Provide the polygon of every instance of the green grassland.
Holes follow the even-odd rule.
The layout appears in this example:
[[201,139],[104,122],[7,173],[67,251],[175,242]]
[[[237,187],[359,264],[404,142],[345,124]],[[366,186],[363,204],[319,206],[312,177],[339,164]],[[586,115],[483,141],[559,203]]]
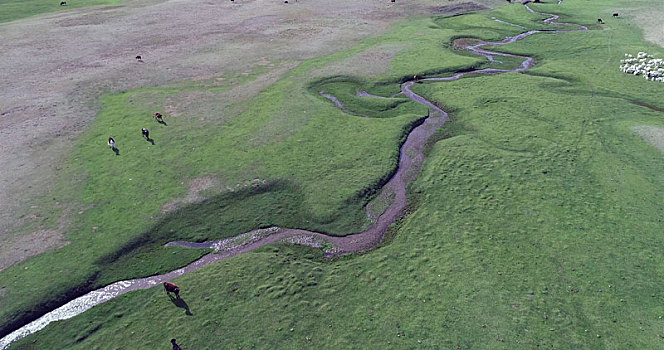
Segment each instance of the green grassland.
[[64,10],[91,6],[114,5],[121,3],[121,1],[111,0],[73,0],[67,1],[67,6],[60,6],[60,0],[0,0],[0,23],[8,22],[33,16],[40,14]]
[[[183,99],[192,92],[214,94],[260,78],[262,71],[212,84],[208,81],[183,83],[172,86],[140,89],[105,96],[99,101],[102,107],[91,130],[83,135],[72,157],[59,172],[60,188],[50,193],[38,215],[43,226],[56,225],[51,218],[62,213],[62,202],[80,213],[72,218],[65,237],[70,243],[64,248],[46,253],[0,272],[0,287],[4,291],[0,303],[0,334],[73,296],[118,280],[171,271],[192,261],[206,252],[183,249],[162,249],[163,244],[173,240],[203,241],[224,238],[257,228],[273,225],[310,229],[336,235],[344,235],[360,231],[369,224],[363,207],[395,170],[401,144],[415,123],[428,113],[425,107],[400,99],[394,104],[375,103],[382,110],[370,113],[378,119],[347,115],[317,93],[313,87],[317,82],[307,79],[311,71],[355,55],[380,44],[403,39],[388,37],[367,40],[351,50],[306,61],[252,99],[236,101],[205,115],[194,112],[165,117],[167,125],[158,124],[150,117],[154,110],[164,111],[168,104]],[[208,194],[205,202],[184,207],[175,212],[162,213],[162,204],[187,196],[189,181],[213,176],[223,187]],[[437,29],[426,29],[431,19],[401,25],[403,31],[417,33],[417,28],[426,28],[420,35],[422,44],[440,40]],[[342,95],[342,101],[349,109],[366,108],[359,99]],[[115,138],[120,156],[115,156],[105,144],[109,135]],[[447,52],[450,61],[475,62],[479,60]],[[148,126],[154,145],[142,138],[139,130]],[[50,276],[63,276],[57,282],[45,284]]]
[[[615,1],[568,1],[532,6],[537,10],[560,13],[563,20],[591,26],[588,32],[535,35],[499,50],[536,57],[536,66],[527,72],[465,78],[449,83],[416,84],[415,91],[453,111],[452,118],[430,142],[421,175],[410,187],[410,213],[391,228],[389,243],[369,253],[327,261],[319,250],[280,244],[218,263],[176,279],[190,315],[178,304],[171,303],[160,288],[129,293],[19,341],[13,348],[116,349],[130,344],[147,349],[166,347],[174,336],[184,348],[428,348],[497,349],[532,348],[649,349],[661,347],[664,330],[664,291],[658,281],[664,270],[661,260],[664,170],[663,155],[628,129],[635,125],[664,126],[661,112],[637,105],[635,101],[664,109],[662,85],[620,72],[617,64],[624,52],[646,51],[661,55],[662,49],[644,42],[627,18],[596,25],[597,16],[622,3]],[[211,127],[167,118],[168,126],[153,127],[155,147],[132,135],[145,124],[153,107],[177,90],[159,89],[107,96],[95,125],[83,138],[66,172],[69,186],[82,189],[75,202],[95,206],[81,214],[65,248],[33,258],[0,273],[2,326],[57,302],[67,296],[117,280],[176,268],[205,252],[160,246],[172,239],[204,240],[225,237],[265,225],[304,227],[342,235],[365,226],[363,207],[394,168],[400,142],[423,109],[399,98],[363,100],[354,96],[358,90],[391,96],[399,82],[414,74],[445,75],[459,69],[487,65],[481,59],[451,50],[451,41],[462,36],[495,41],[522,29],[492,21],[491,16],[539,30],[538,17],[514,3],[492,12],[444,18],[420,19],[400,24],[384,35],[364,41],[349,51],[307,61],[247,103],[243,113]],[[370,81],[352,77],[308,80],[308,71],[386,42],[409,45],[395,56],[387,72]],[[160,215],[160,204],[186,194],[186,179],[212,175],[226,184],[246,184],[254,178],[269,180],[264,185],[216,194],[204,202]],[[347,108],[371,118],[348,116],[316,93],[322,88],[338,97]],[[122,154],[117,157],[99,145],[112,133]],[[53,274],[63,276],[57,284],[45,286],[40,282]]]

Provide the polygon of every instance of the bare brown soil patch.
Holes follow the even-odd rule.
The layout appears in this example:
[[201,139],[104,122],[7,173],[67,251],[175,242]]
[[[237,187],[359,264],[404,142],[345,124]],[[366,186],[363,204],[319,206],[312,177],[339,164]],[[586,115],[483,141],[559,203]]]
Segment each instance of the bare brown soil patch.
[[638,9],[633,9],[621,10],[620,13],[627,17],[634,17],[634,23],[638,25],[642,30],[645,39],[658,45],[664,48],[664,23],[661,18],[664,18],[664,5],[658,9],[651,7],[646,9],[642,8]]
[[[164,110],[167,115],[175,117],[188,116],[197,119],[197,123],[224,123],[243,111],[249,96],[255,96],[263,89],[277,81],[284,73],[296,66],[297,62],[289,61],[274,64],[270,63],[261,63],[261,66],[267,66],[270,71],[249,82],[228,90],[215,91],[211,90],[186,90],[167,97],[164,103]],[[215,82],[219,84],[231,81],[231,84],[239,84],[236,78],[226,78],[222,77],[213,78],[204,85],[214,86]],[[137,96],[138,99],[150,104],[155,103],[147,96]]]
[[489,8],[479,3],[471,2],[464,2],[460,3],[456,3],[448,5],[432,7],[432,11],[437,14],[452,14],[465,13],[475,11],[479,11],[488,9]]
[[35,232],[16,236],[9,240],[9,244],[3,244],[0,250],[0,272],[10,266],[27,258],[44,252],[48,250],[62,247],[68,244],[64,239],[62,232],[58,230],[39,230]]
[[215,177],[209,176],[207,177],[197,178],[190,181],[187,194],[185,197],[176,199],[163,205],[161,212],[164,213],[172,212],[186,205],[199,203],[208,197],[205,194],[206,191],[217,190],[221,189],[221,181]]
[[455,39],[453,42],[453,47],[452,45],[453,50],[463,50],[472,45],[479,43],[479,40],[474,38],[458,38],[460,39]]
[[362,77],[374,77],[384,73],[388,70],[393,57],[407,46],[401,45],[386,44],[373,47],[363,51],[353,56],[340,61],[313,72],[313,76],[322,77],[333,75],[350,75]]
[[123,6],[113,6],[93,8],[87,8],[82,11],[89,12],[81,14],[81,16],[72,18],[67,18],[57,22],[57,25],[64,27],[82,26],[95,25],[99,25],[104,23],[109,20],[109,15],[106,14],[105,11],[115,9]]
[[172,212],[187,205],[199,203],[216,194],[227,191],[232,192],[245,188],[252,187],[256,187],[266,183],[268,180],[255,179],[242,183],[238,183],[230,185],[225,185],[217,178],[213,176],[208,176],[194,179],[189,182],[187,194],[183,197],[175,199],[163,205],[161,212],[164,213]]
[[664,128],[654,127],[655,126],[640,125],[631,128],[634,132],[656,148],[663,152],[664,152]]

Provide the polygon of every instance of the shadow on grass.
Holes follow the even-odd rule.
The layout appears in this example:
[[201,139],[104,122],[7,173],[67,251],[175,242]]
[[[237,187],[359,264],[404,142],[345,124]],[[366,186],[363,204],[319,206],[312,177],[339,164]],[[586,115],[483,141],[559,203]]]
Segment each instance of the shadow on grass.
[[255,229],[276,226],[303,228],[325,231],[325,224],[329,221],[331,225],[338,224],[339,217],[312,219],[308,210],[302,206],[303,196],[301,189],[289,180],[274,180],[268,182],[251,184],[213,196],[199,203],[188,205],[166,214],[150,228],[134,236],[111,252],[102,256],[95,262],[105,274],[104,278],[115,279],[108,274],[114,269],[114,274],[126,275],[120,272],[130,266],[141,271],[138,275],[153,274],[156,270],[165,271],[172,267],[172,260],[165,257],[160,261],[150,261],[151,250],[162,249],[164,244],[172,240],[184,240],[192,242],[200,242],[229,237]]
[[191,313],[190,308],[186,302],[185,301],[185,300],[178,296],[179,297],[173,297],[173,296],[169,294],[169,297],[171,301],[176,307],[181,308],[185,310],[185,314],[189,316],[193,316],[193,313]]

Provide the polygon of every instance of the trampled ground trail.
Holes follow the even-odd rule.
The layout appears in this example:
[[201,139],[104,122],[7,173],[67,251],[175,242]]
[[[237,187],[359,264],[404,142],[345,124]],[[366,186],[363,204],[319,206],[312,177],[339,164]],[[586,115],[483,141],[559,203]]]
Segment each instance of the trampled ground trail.
[[[42,329],[51,322],[70,318],[83,312],[94,306],[131,291],[149,288],[218,261],[241,254],[272,243],[284,241],[318,247],[326,242],[334,247],[325,253],[329,256],[358,252],[375,247],[382,239],[383,235],[387,229],[403,211],[407,203],[406,186],[408,182],[414,180],[419,171],[424,159],[422,148],[429,137],[449,119],[448,114],[433,103],[414,93],[411,89],[415,82],[409,81],[401,84],[401,94],[416,102],[428,106],[433,113],[420,125],[414,128],[408,136],[406,142],[401,146],[397,172],[384,186],[384,190],[392,191],[395,195],[393,202],[368,229],[360,233],[342,237],[331,236],[306,230],[274,227],[256,230],[223,240],[204,243],[172,242],[166,246],[181,246],[193,248],[215,248],[215,253],[206,255],[191,264],[166,274],[117,282],[77,298],[13,332],[0,340],[0,349],[5,349],[12,342]],[[533,30],[509,37],[499,42],[481,42],[465,47],[470,51],[483,56],[492,61],[494,56],[519,57],[524,59],[520,66],[514,69],[497,69],[491,68],[457,73],[449,77],[420,79],[420,82],[440,82],[456,80],[467,74],[495,74],[524,71],[532,65],[533,58],[486,50],[481,47],[505,45],[539,32],[558,33],[585,31],[587,27],[575,24],[554,22],[560,16],[536,12],[525,5],[530,12],[551,16],[543,22],[552,25],[571,25],[579,29],[542,31]],[[324,96],[336,103],[341,104],[336,98]],[[379,97],[366,94],[367,97]]]

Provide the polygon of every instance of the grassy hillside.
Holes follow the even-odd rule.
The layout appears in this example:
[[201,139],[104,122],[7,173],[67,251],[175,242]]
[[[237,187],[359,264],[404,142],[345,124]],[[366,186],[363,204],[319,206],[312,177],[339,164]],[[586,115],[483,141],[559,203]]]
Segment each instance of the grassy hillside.
[[[16,343],[15,348],[45,348],[116,349],[131,343],[146,349],[167,347],[174,336],[184,348],[381,348],[389,345],[399,348],[656,348],[662,345],[664,297],[658,278],[664,270],[658,248],[662,245],[664,162],[661,152],[640,139],[629,128],[636,125],[664,126],[662,113],[634,102],[662,109],[662,85],[622,73],[616,68],[623,53],[643,50],[662,54],[662,49],[646,44],[627,19],[606,19],[606,25],[596,25],[596,18],[616,3],[565,0],[562,4],[532,5],[536,9],[563,14],[564,20],[592,26],[589,32],[535,35],[500,49],[536,57],[536,67],[522,74],[470,77],[449,83],[417,84],[416,91],[454,111],[452,119],[432,140],[420,177],[410,188],[411,213],[392,228],[390,243],[368,254],[327,261],[315,249],[278,245],[224,261],[177,279],[185,304],[171,302],[159,288],[124,295]],[[174,117],[167,127],[154,128],[157,148],[132,135],[147,121],[156,96],[144,103],[126,100],[141,91],[108,97],[98,123],[83,140],[71,166],[80,165],[87,175],[81,182],[81,203],[95,203],[82,217],[68,247],[16,266],[0,274],[3,317],[27,314],[30,307],[73,285],[88,287],[174,267],[201,252],[178,250],[178,260],[165,260],[159,244],[169,239],[203,240],[233,234],[265,224],[295,225],[338,233],[362,227],[363,190],[374,187],[393,166],[399,141],[422,109],[401,100],[364,102],[353,95],[355,89],[381,94],[395,89],[389,85],[414,74],[441,74],[482,64],[478,58],[449,50],[454,37],[497,39],[520,32],[519,28],[491,21],[491,16],[537,29],[536,17],[514,3],[491,13],[410,21],[347,52],[307,62],[262,93],[239,117],[221,123],[217,130],[199,130]],[[394,57],[389,71],[368,82],[359,78],[307,79],[308,70],[348,57],[385,42],[409,45]],[[227,184],[244,184],[255,178],[270,180],[262,187],[222,194],[173,214],[157,216],[162,202],[186,193],[178,172],[192,178],[213,174]],[[315,92],[322,87],[338,94],[345,106],[362,114],[405,108],[389,118],[348,117]],[[112,132],[119,141],[121,157],[110,156],[97,141]],[[42,286],[36,281],[55,271],[66,271],[70,278],[60,286]],[[97,238],[90,239],[89,226],[102,221]],[[153,270],[128,262],[139,254]],[[121,248],[136,240],[140,249],[126,251]],[[158,223],[143,224],[145,217],[159,216]],[[96,260],[119,251],[118,259]],[[33,287],[33,298],[20,294]],[[152,182],[154,172],[160,172],[160,182]],[[217,221],[204,218],[220,213]]]
[[60,6],[60,0],[0,0],[0,23],[12,21],[45,13],[66,10],[70,9],[90,6],[113,5],[121,3],[121,1],[111,0],[73,0],[67,1],[67,6]]
[[[271,225],[311,229],[337,235],[359,232],[368,223],[363,207],[395,169],[400,145],[413,124],[428,112],[423,106],[408,102],[382,106],[379,119],[347,115],[312,89],[311,72],[395,39],[374,37],[349,51],[304,62],[250,101],[239,98],[222,109],[207,104],[181,112],[172,105],[197,103],[196,96],[214,95],[261,78],[262,70],[243,76],[177,84],[173,86],[141,89],[105,96],[101,99],[102,109],[91,129],[81,138],[76,151],[58,174],[62,180],[59,188],[51,192],[37,216],[46,218],[38,222],[48,228],[63,209],[59,202],[79,212],[68,226],[66,247],[37,256],[0,272],[0,334],[5,334],[15,325],[26,321],[74,296],[114,281],[164,272],[183,266],[199,257],[203,252],[180,249],[163,249],[162,245],[171,240],[212,240]],[[420,33],[423,43],[437,38],[438,31],[431,29]],[[195,184],[202,179],[213,179],[214,187],[195,190]],[[165,113],[166,125],[156,123],[151,116],[156,109]],[[109,136],[114,137],[120,155],[115,155],[105,144]],[[141,127],[148,127],[154,145],[140,136]],[[478,60],[448,53],[449,57],[460,62],[474,62]],[[401,26],[410,32],[431,20]],[[207,200],[195,206],[186,200],[193,195]],[[56,282],[42,283],[51,276],[62,276]],[[350,109],[357,106],[340,96]],[[174,204],[180,209],[168,211]],[[370,85],[357,87],[370,90]]]

